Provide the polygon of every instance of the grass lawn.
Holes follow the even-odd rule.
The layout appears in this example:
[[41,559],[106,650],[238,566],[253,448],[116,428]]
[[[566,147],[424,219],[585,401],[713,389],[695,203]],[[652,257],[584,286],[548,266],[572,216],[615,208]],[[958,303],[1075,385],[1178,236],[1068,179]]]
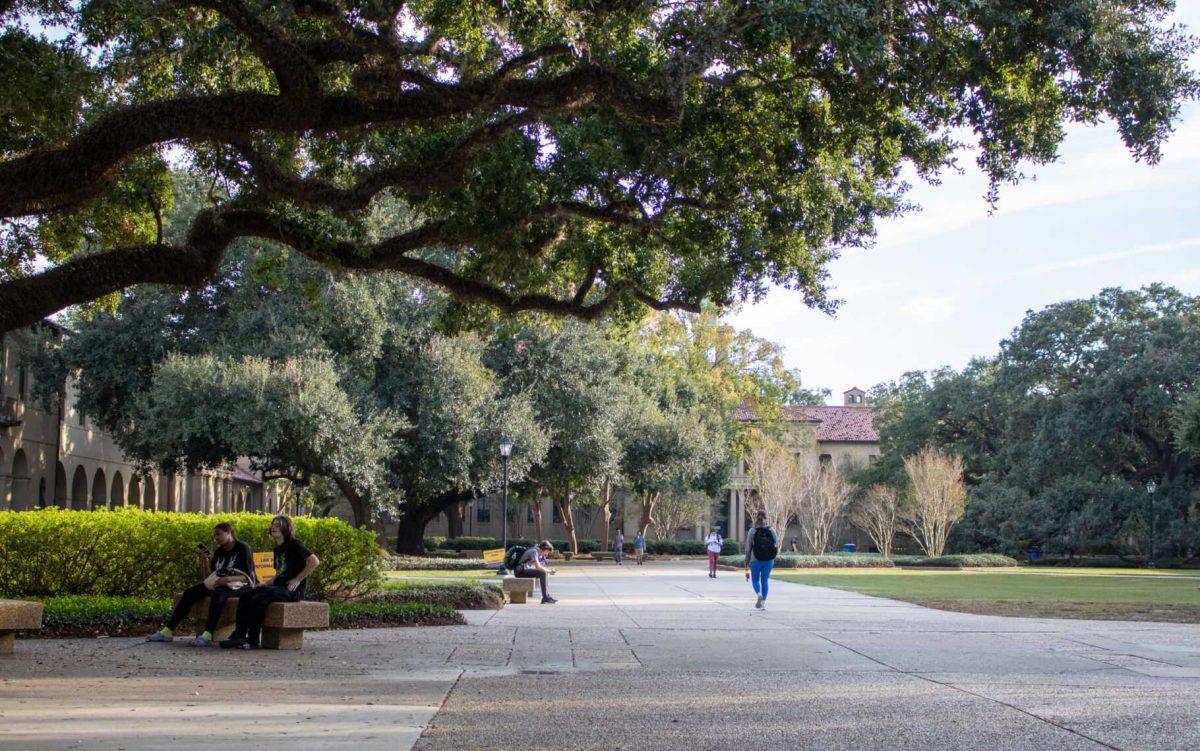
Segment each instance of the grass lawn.
[[869,595],[891,598],[939,609],[991,615],[1183,622],[1200,624],[1200,582],[1191,571],[1173,575],[1142,570],[1098,569],[1094,572],[1024,569],[949,571],[882,570],[850,570],[778,571],[773,578],[804,584],[854,591]]

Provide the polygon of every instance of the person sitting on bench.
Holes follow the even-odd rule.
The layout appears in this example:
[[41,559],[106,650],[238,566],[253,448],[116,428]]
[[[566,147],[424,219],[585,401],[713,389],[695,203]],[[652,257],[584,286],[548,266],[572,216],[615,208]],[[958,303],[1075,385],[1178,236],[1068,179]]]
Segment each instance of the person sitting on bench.
[[547,567],[543,562],[543,557],[549,555],[553,550],[552,544],[547,540],[542,540],[537,546],[528,548],[520,559],[514,573],[517,578],[535,578],[539,580],[542,596],[541,603],[546,604],[552,604],[558,601],[548,595],[547,576],[555,574],[557,570]]
[[277,574],[262,586],[255,588],[239,599],[235,628],[230,638],[219,642],[222,648],[252,649],[258,647],[262,629],[268,607],[274,602],[297,602],[303,599],[306,578],[319,566],[320,560],[295,538],[294,522],[286,515],[278,515],[270,522],[269,532],[276,545],[274,549],[274,566]]
[[213,535],[217,551],[210,557],[208,549],[202,544],[198,546],[198,553],[205,576],[204,580],[185,590],[181,596],[164,628],[149,637],[151,642],[169,642],[173,640],[174,631],[188,615],[195,604],[206,598],[210,599],[204,630],[192,640],[192,646],[205,647],[212,646],[212,637],[227,599],[241,589],[253,586],[255,582],[252,550],[248,544],[237,539],[233,526],[225,522],[214,525]]

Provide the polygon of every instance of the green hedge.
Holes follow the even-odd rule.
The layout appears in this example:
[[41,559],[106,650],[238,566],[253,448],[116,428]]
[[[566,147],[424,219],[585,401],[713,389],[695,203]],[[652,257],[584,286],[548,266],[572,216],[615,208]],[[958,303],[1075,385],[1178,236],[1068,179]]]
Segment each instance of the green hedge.
[[[160,628],[170,614],[172,601],[168,599],[149,599],[87,595],[70,595],[44,599],[43,629],[27,635],[52,637],[129,636],[149,634]],[[453,606],[443,601],[453,597],[449,592],[435,593],[426,591],[427,599],[397,597],[386,600],[331,604],[330,620],[332,628],[359,628],[389,626],[459,624],[466,622]],[[457,593],[457,597],[465,599],[463,593]]]
[[331,603],[330,622],[332,628],[362,628],[410,625],[465,625],[465,618],[452,607],[440,604],[405,602],[376,601],[376,602]]
[[471,582],[451,581],[449,582],[386,582],[381,591],[368,596],[367,600],[371,602],[406,602],[436,604],[462,610],[499,609],[504,605],[504,595],[500,585],[488,582]]
[[434,570],[449,571],[479,570],[484,568],[483,560],[478,558],[463,559],[459,558],[443,558],[408,556],[387,556],[382,559],[385,570],[392,571]]
[[[459,551],[464,550],[484,550],[502,548],[502,541],[496,538],[484,537],[462,537],[451,539],[440,537],[427,537],[424,542],[427,548]],[[706,555],[706,547],[704,541],[684,540],[647,540],[647,553],[659,555]],[[579,553],[591,553],[599,551],[603,548],[598,540],[578,540]],[[722,553],[726,555],[736,554],[741,549],[737,541],[725,540]],[[516,545],[528,547],[536,544],[535,540],[523,538],[512,538],[509,542],[510,547]],[[566,540],[550,540],[557,550],[561,551],[570,549]],[[626,536],[623,548],[628,554],[633,552],[633,537]]]
[[1015,559],[1007,556],[996,554],[953,554],[936,557],[914,556],[894,556],[897,565],[906,566],[956,567],[972,568],[977,567],[1017,567],[1019,562]]
[[[775,560],[775,568],[782,569],[809,568],[890,568],[894,567],[893,562],[882,557],[868,556],[861,557],[838,555],[804,555],[788,553],[780,553]],[[721,556],[718,560],[723,565],[739,567],[744,566],[744,555]]]
[[[890,568],[896,566],[963,567],[1013,567],[1019,564],[1014,558],[996,554],[980,554],[946,555],[935,557],[912,555],[894,555],[888,560],[877,554],[863,553],[838,553],[818,556],[781,553],[776,559],[776,568]],[[719,560],[722,565],[743,566],[744,555],[731,556],[722,556]]]
[[[256,551],[268,551],[273,548],[267,531],[271,517],[263,514],[226,514],[212,515],[150,512],[133,509],[78,511],[51,508],[33,511],[0,512],[0,595],[44,597],[70,595],[137,596],[148,599],[167,598],[198,580],[200,572],[196,556],[197,542],[213,547],[212,526],[220,521],[232,522],[240,537]],[[310,599],[345,599],[373,589],[379,582],[382,562],[373,532],[354,528],[334,518],[296,517],[297,536],[322,562],[311,578],[305,595]]]
[[43,629],[37,635],[50,636],[80,636],[148,634],[161,627],[169,616],[172,606],[171,599],[149,599],[87,595],[69,595],[44,599]]

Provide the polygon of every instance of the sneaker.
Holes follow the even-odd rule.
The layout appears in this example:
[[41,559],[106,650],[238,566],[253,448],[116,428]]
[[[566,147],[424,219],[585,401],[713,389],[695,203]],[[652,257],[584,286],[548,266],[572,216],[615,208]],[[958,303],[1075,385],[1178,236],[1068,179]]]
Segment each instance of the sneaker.
[[259,649],[259,644],[246,641],[244,641],[236,648],[244,650],[252,650]]
[[213,643],[211,639],[207,638],[202,635],[198,635],[191,641],[191,645],[197,647],[212,647]]
[[168,643],[173,641],[173,636],[159,631],[147,637],[147,642],[163,642]]
[[554,604],[558,602],[556,599],[548,596],[544,596],[541,600],[541,604]]
[[756,609],[762,609],[764,605],[763,599],[760,595],[757,599],[755,606]]
[[235,637],[237,636],[220,641],[219,646],[224,649],[241,649],[250,648],[248,640],[243,637]]

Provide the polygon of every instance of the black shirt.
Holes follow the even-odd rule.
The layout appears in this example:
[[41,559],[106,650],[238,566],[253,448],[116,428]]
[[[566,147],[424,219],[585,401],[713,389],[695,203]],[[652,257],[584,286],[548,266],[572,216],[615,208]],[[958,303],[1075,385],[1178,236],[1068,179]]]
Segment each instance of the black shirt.
[[231,576],[237,574],[245,574],[250,576],[252,584],[254,569],[252,550],[246,542],[236,541],[229,549],[218,547],[211,558],[210,565],[211,571],[220,576]]
[[[300,574],[306,564],[307,559],[312,553],[295,538],[274,548],[274,565],[276,572],[274,586],[284,586],[294,578]],[[300,583],[294,594],[298,600],[303,598],[306,581]]]

